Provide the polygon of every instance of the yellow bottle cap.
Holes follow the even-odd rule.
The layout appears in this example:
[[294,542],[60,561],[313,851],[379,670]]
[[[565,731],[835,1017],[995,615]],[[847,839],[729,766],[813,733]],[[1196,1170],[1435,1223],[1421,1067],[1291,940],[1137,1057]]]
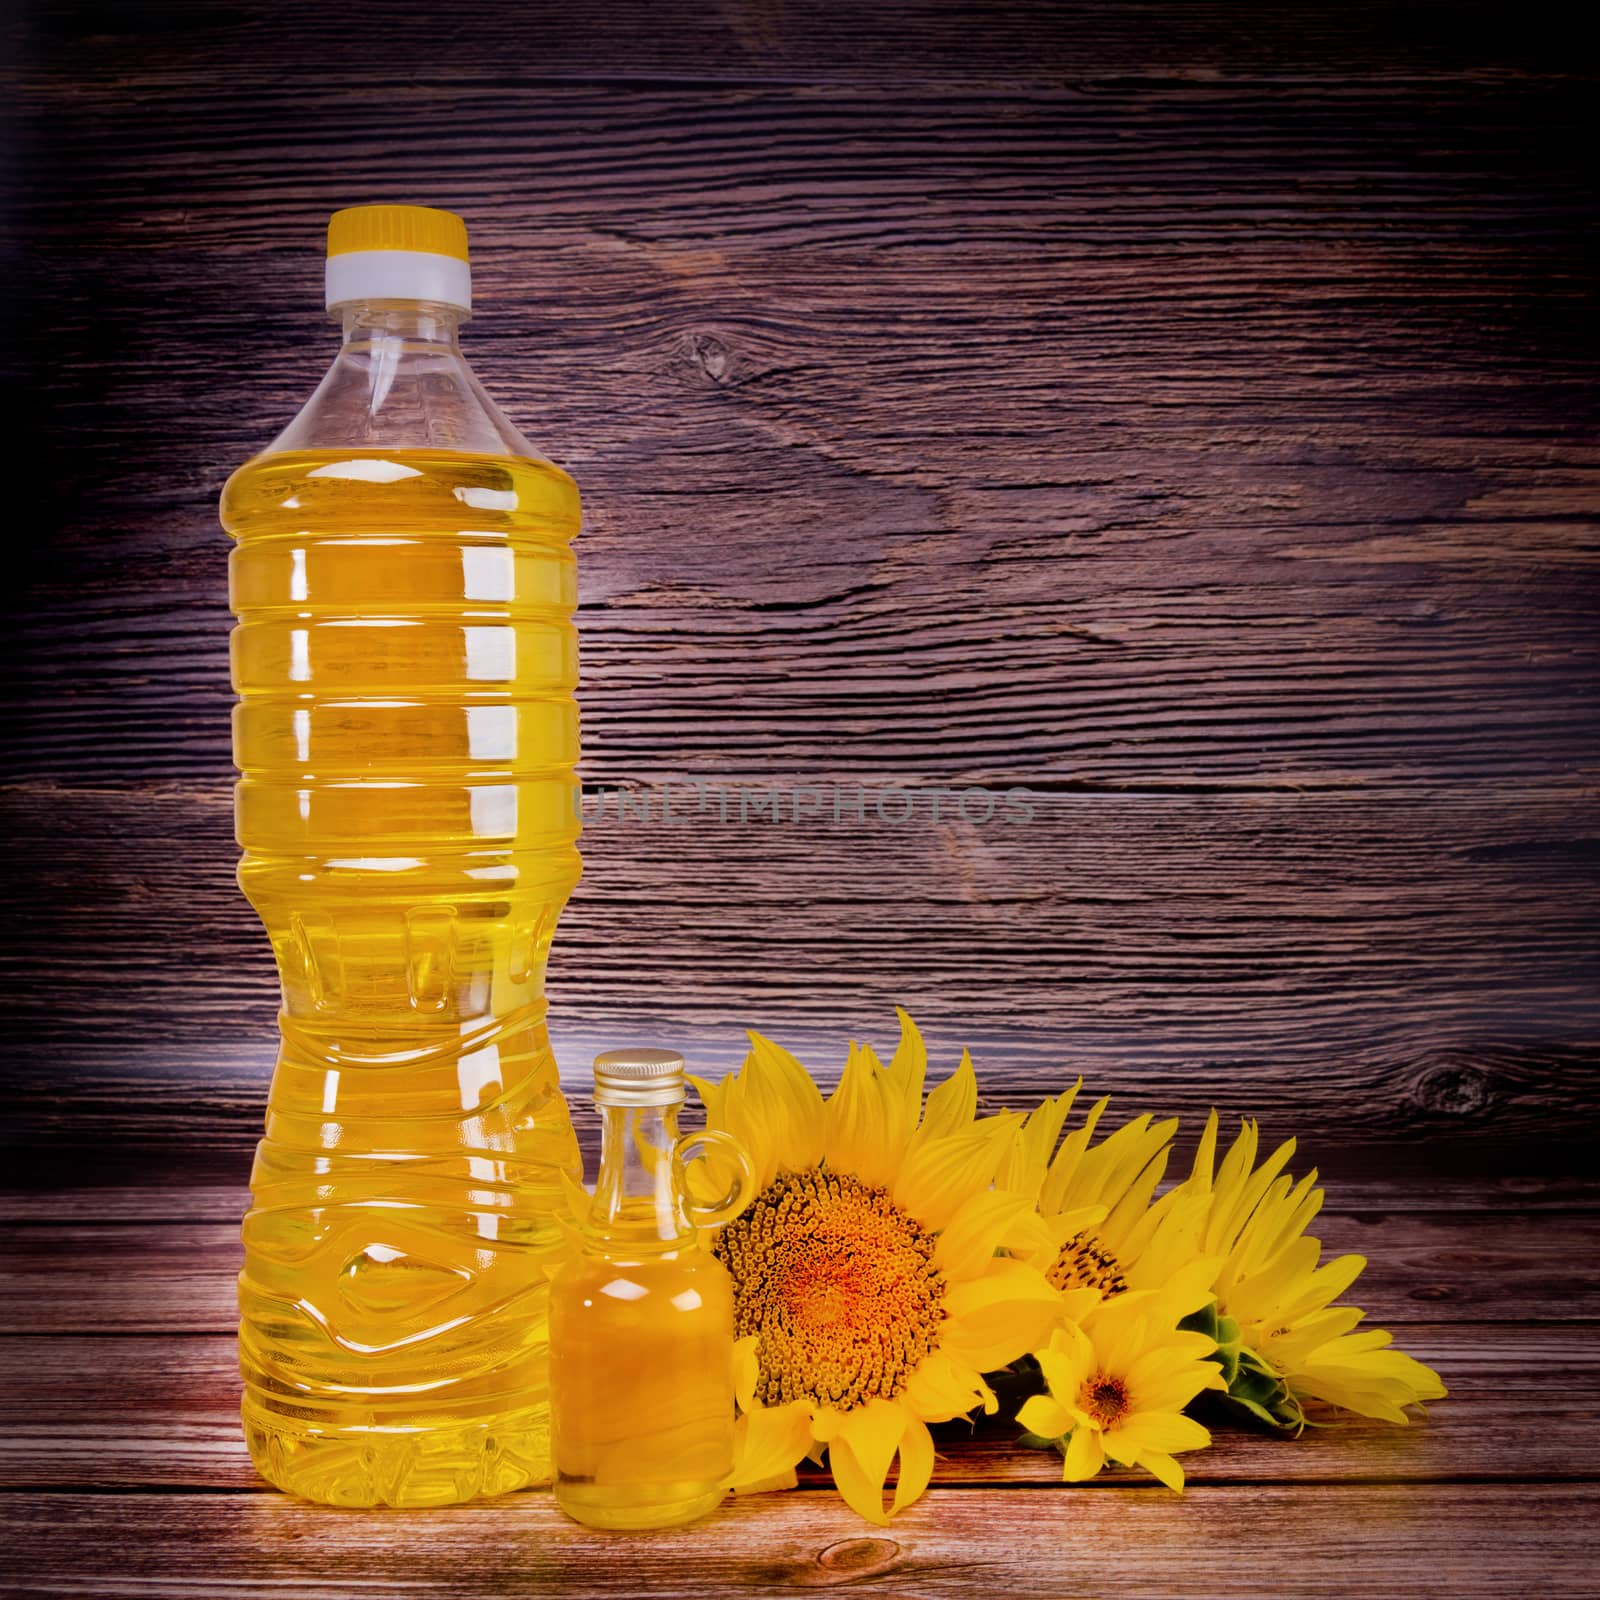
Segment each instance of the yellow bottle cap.
[[324,295],[329,309],[353,302],[381,300],[440,303],[471,313],[471,282],[466,225],[460,217],[445,210],[407,205],[367,205],[340,210],[329,221]]
[[326,250],[329,257],[367,251],[405,251],[435,254],[469,262],[467,227],[461,217],[449,211],[421,206],[377,204],[342,209],[330,217]]

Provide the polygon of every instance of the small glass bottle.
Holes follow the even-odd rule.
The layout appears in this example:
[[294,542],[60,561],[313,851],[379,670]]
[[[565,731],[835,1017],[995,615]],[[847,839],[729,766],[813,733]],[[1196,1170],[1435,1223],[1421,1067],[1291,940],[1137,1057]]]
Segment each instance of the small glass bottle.
[[[556,1273],[550,1301],[552,1444],[557,1502],[575,1520],[600,1529],[643,1529],[685,1524],[706,1515],[721,1501],[734,1460],[733,1291],[727,1270],[701,1243],[700,1230],[718,1227],[741,1212],[754,1191],[750,1163],[738,1141],[718,1131],[678,1135],[677,1115],[684,1096],[684,1058],[671,1051],[636,1049],[605,1053],[595,1060],[595,1102],[603,1118],[599,1176],[584,1229],[584,1251]],[[697,1193],[731,1172],[731,1189],[713,1206],[691,1201],[689,1163],[694,1162]]]

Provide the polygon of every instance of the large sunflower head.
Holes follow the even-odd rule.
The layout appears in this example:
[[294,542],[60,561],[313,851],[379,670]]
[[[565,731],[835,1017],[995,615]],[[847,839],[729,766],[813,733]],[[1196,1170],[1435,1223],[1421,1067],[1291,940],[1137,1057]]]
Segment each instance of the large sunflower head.
[[1321,1242],[1305,1232],[1324,1202],[1315,1169],[1297,1181],[1284,1171],[1296,1145],[1288,1140],[1258,1164],[1259,1134],[1255,1124],[1246,1121],[1219,1165],[1216,1161],[1218,1118],[1212,1111],[1189,1176],[1174,1194],[1176,1204],[1200,1210],[1202,1248],[1219,1263],[1214,1279],[1216,1305],[1201,1316],[1221,1342],[1230,1398],[1259,1419],[1292,1429],[1305,1425],[1304,1400],[1317,1400],[1370,1417],[1406,1424],[1408,1407],[1446,1395],[1437,1373],[1391,1346],[1386,1330],[1355,1331],[1366,1315],[1359,1307],[1332,1304],[1351,1286],[1367,1262],[1353,1253],[1323,1264]]
[[835,1483],[851,1506],[874,1523],[887,1521],[882,1488],[896,1455],[900,1465],[891,1509],[900,1510],[921,1495],[931,1475],[934,1447],[926,1424],[997,1406],[983,1375],[1008,1364],[1045,1338],[1060,1316],[1060,1299],[1043,1276],[1053,1248],[1030,1197],[995,1188],[995,1179],[1022,1122],[1010,1113],[978,1118],[976,1078],[968,1058],[923,1100],[926,1054],[916,1026],[902,1011],[900,1043],[887,1067],[869,1049],[852,1047],[838,1087],[826,1101],[807,1070],[790,1054],[756,1034],[742,1070],[716,1084],[695,1080],[712,1126],[735,1135],[749,1151],[756,1175],[757,1197],[712,1245],[733,1278],[739,1351],[740,1419],[733,1486],[744,1489],[792,1484],[798,1460],[825,1447]]

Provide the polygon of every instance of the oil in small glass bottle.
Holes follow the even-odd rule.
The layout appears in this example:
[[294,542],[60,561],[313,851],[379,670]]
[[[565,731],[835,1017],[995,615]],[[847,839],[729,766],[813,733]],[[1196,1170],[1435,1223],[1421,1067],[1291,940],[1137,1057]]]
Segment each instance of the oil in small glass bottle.
[[[595,1061],[595,1101],[602,1118],[601,1162],[580,1255],[561,1268],[552,1285],[550,1308],[552,1444],[557,1502],[574,1519],[600,1529],[644,1529],[688,1523],[706,1515],[722,1501],[734,1460],[733,1289],[726,1268],[701,1244],[701,1230],[720,1226],[744,1209],[752,1190],[749,1162],[738,1142],[717,1131],[678,1135],[677,1117],[684,1095],[684,1058],[665,1050],[610,1051]],[[732,1189],[718,1204],[704,1207],[690,1197],[688,1165],[733,1174]]]

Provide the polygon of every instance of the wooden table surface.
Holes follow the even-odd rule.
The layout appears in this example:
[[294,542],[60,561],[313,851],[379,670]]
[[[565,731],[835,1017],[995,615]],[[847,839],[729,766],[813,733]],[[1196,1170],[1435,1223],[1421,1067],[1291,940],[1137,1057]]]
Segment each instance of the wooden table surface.
[[[1600,1405],[1594,1071],[1600,1064],[1596,465],[1595,67],[1557,10],[1465,4],[635,3],[312,6],[307,0],[21,0],[8,14],[7,361],[25,400],[12,424],[4,696],[5,1292],[0,1297],[0,1592],[24,1597],[718,1595],[847,1586],[880,1596],[1591,1594]],[[707,1069],[733,1063],[752,1024],[836,1072],[845,1037],[889,1038],[895,1001],[914,1010],[938,1059],[972,1045],[991,1104],[1018,1104],[1083,1072],[1130,1109],[1259,1115],[1321,1167],[1331,1190],[1325,1242],[1372,1258],[1357,1297],[1453,1390],[1422,1425],[1330,1427],[1293,1443],[1232,1431],[1192,1463],[1185,1497],[1116,1476],[1068,1490],[995,1427],[945,1430],[933,1490],[886,1532],[860,1525],[822,1482],[733,1503],[706,1525],[652,1540],[584,1535],[537,1495],[431,1514],[351,1514],[295,1505],[254,1482],[237,1433],[231,1299],[243,1189],[271,1066],[276,987],[266,941],[232,883],[222,479],[290,416],[328,360],[317,249],[329,210],[366,199],[420,199],[468,216],[481,314],[466,332],[473,363],[522,428],[580,479],[586,877],[559,931],[551,972],[557,1050],[573,1084],[606,1043],[676,1042]],[[1027,823],[938,797],[1024,789]]]
[[567,1523],[544,1493],[436,1512],[348,1512],[296,1504],[256,1481],[239,1433],[233,1295],[242,1190],[103,1188],[9,1200],[8,1292],[0,1311],[8,1419],[0,1440],[0,1561],[11,1569],[8,1596],[190,1596],[506,1596],[767,1594],[840,1584],[886,1596],[1028,1595],[1493,1596],[1590,1594],[1600,1459],[1600,1284],[1593,1267],[1600,1236],[1597,1181],[1484,1180],[1419,1188],[1408,1174],[1362,1179],[1351,1169],[1320,1231],[1331,1249],[1357,1249],[1372,1258],[1362,1302],[1414,1353],[1444,1373],[1452,1396],[1408,1430],[1363,1421],[1313,1430],[1298,1441],[1227,1429],[1211,1450],[1187,1458],[1190,1485],[1182,1499],[1135,1475],[1115,1472],[1086,1487],[1060,1486],[1058,1458],[1017,1448],[1014,1428],[946,1426],[929,1495],[884,1531],[862,1523],[817,1476],[794,1492],[737,1499],[700,1526],[657,1536],[596,1536]]

